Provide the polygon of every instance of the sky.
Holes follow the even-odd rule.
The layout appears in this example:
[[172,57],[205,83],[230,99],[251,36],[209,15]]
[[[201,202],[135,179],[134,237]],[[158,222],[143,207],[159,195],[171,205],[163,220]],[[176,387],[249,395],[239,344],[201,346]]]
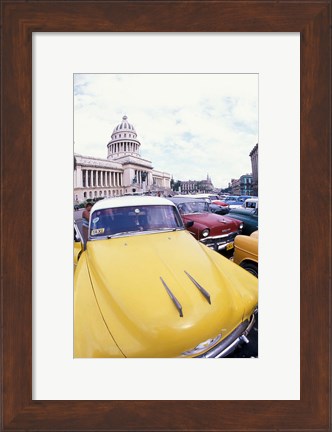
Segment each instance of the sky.
[[111,139],[112,132],[125,115],[136,130],[137,138],[141,142],[140,156],[151,161],[154,169],[170,173],[174,180],[204,180],[209,175],[215,188],[226,188],[233,178],[252,172],[249,154],[258,141],[258,74],[74,74],[74,152],[87,156],[107,158],[107,144]]

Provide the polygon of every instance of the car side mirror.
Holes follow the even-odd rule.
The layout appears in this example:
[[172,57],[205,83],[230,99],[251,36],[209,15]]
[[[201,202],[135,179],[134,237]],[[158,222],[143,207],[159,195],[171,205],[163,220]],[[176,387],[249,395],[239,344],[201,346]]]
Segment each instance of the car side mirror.
[[187,229],[193,226],[194,225],[194,221],[189,221],[185,223],[185,228]]
[[78,226],[74,225],[74,242],[76,248],[77,246],[77,249],[80,245],[84,251],[84,242],[80,232],[77,227]]

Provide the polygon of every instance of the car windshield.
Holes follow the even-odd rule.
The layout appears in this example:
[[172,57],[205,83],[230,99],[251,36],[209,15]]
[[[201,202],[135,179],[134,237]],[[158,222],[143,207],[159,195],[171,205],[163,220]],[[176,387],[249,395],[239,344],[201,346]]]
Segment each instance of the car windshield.
[[90,221],[90,239],[94,239],[104,237],[111,237],[124,234],[122,235],[134,234],[139,232],[171,230],[183,228],[183,223],[174,206],[164,205],[139,205],[135,206],[120,207],[97,210],[92,213]]
[[185,214],[200,213],[209,212],[209,205],[207,202],[203,201],[194,200],[189,202],[185,202],[178,204],[178,208],[181,214]]

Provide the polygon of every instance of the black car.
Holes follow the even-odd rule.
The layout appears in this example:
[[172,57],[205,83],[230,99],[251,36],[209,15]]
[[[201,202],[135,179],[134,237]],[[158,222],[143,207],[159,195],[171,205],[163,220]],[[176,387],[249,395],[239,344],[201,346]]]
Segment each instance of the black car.
[[224,215],[229,213],[229,207],[217,205],[218,204],[211,203],[210,205],[209,203],[210,211],[212,212],[220,215]]

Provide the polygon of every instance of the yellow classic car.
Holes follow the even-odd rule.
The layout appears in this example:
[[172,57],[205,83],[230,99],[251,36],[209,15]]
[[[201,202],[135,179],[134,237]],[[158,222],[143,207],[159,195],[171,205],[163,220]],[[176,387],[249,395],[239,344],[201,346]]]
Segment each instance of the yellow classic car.
[[235,239],[234,245],[234,249],[233,262],[239,265],[258,278],[258,230],[253,232],[250,236],[242,235],[238,235]]
[[240,344],[248,341],[247,336],[254,324],[258,298],[258,286],[257,279],[230,261],[193,238],[185,228],[176,205],[167,199],[147,196],[127,196],[101,200],[91,210],[88,241],[85,247],[82,242],[76,241],[74,246],[80,251],[75,254],[78,261],[74,274],[74,357],[79,358],[146,358],[195,357],[212,358],[225,357]]

